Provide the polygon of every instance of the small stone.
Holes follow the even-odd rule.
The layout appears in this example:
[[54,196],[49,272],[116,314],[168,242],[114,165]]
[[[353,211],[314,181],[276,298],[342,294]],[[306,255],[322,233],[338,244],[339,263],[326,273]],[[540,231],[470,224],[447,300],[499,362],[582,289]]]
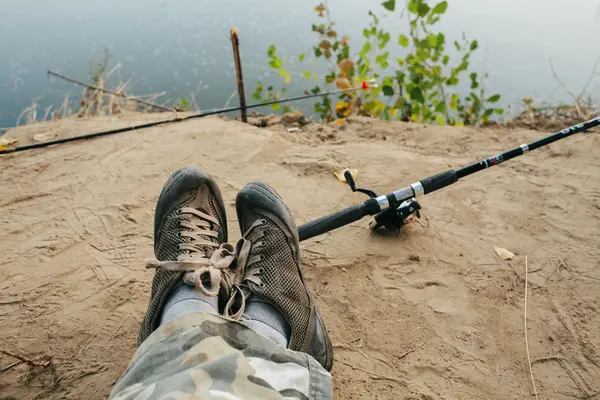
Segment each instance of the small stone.
[[341,269],[343,272],[347,272],[348,270],[346,268],[342,267]]

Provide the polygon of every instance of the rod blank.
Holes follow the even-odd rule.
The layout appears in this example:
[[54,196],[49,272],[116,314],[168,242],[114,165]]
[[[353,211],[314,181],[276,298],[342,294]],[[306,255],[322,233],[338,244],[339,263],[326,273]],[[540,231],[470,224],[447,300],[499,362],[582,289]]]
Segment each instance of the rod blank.
[[[416,196],[415,188],[422,188],[424,194],[430,193],[455,183],[462,178],[524,154],[531,150],[537,149],[577,133],[583,132],[600,125],[600,116],[587,121],[570,127],[546,137],[528,144],[523,144],[518,147],[485,159],[457,170],[450,170],[425,178],[418,182],[381,197],[387,197],[388,202],[379,202],[375,199],[370,199],[359,205],[347,208],[343,210],[307,223],[299,227],[300,241],[328,232],[356,221],[368,215],[375,215],[389,208],[397,208],[403,202]],[[400,192],[403,196],[397,196]]]

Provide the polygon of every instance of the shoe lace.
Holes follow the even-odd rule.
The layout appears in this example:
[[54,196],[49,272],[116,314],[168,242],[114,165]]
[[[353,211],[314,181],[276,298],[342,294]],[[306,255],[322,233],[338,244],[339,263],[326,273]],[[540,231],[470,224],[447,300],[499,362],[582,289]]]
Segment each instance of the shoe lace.
[[[219,226],[219,222],[215,217],[193,208],[185,207],[178,210],[178,214],[190,216],[189,220],[180,219],[180,229],[177,235],[181,238],[189,238],[188,242],[177,244],[181,253],[176,260],[161,261],[154,258],[146,259],[146,268],[154,268],[158,270],[177,272],[184,272],[183,281],[187,284],[197,287],[206,296],[217,296],[221,287],[228,289],[231,285],[231,276],[225,272],[235,260],[235,250],[233,246],[227,243],[219,244],[206,238],[217,238],[219,234],[217,230]],[[208,253],[212,249],[212,253],[209,258]]]
[[244,312],[246,301],[251,293],[250,282],[263,288],[264,284],[260,276],[265,270],[256,264],[265,258],[264,254],[260,254],[260,250],[264,245],[264,241],[259,240],[265,236],[265,231],[258,228],[267,222],[263,219],[259,219],[252,224],[236,245],[236,259],[235,272],[232,279],[230,296],[225,306],[224,315],[236,319],[241,318]]

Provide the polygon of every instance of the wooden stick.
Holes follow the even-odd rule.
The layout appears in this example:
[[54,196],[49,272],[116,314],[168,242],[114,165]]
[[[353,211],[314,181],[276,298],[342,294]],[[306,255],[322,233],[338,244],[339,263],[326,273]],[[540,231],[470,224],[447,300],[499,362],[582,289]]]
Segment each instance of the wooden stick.
[[531,380],[536,400],[540,400],[539,399],[532,370],[532,366],[529,349],[528,343],[527,320],[527,309],[528,287],[528,258],[526,254],[525,263],[525,283],[524,306],[524,322],[525,342],[526,352],[529,370]]
[[0,349],[0,353],[2,353],[21,361],[26,363],[31,366],[37,366],[46,367],[50,365],[52,361],[36,361],[16,354],[2,349]]
[[170,108],[165,106],[150,102],[137,98],[127,96],[122,93],[113,91],[112,90],[96,87],[80,81],[73,79],[52,71],[48,70],[47,72],[48,74],[62,79],[67,81],[93,90],[111,94],[116,96],[125,98],[132,101],[165,111],[174,111]]
[[345,365],[355,370],[357,370],[365,373],[369,375],[372,379],[379,380],[388,380],[393,381],[403,386],[407,386],[406,382],[398,378],[390,376],[387,376],[375,373],[362,368],[347,362],[340,360],[335,360],[335,362]]
[[238,32],[236,28],[232,27],[230,31],[231,39],[232,43],[234,60],[236,72],[237,80],[237,84],[240,103],[241,111],[241,118],[243,122],[247,123],[247,117],[246,102],[243,75],[240,56],[239,49],[239,36]]

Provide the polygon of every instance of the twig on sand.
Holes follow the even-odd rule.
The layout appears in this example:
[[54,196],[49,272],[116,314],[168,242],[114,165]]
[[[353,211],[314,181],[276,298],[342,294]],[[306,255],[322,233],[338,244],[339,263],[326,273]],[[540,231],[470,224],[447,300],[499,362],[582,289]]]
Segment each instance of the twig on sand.
[[379,374],[367,370],[341,360],[336,360],[336,362],[347,366],[355,370],[357,370],[365,373],[369,375],[372,379],[379,380],[387,380],[392,381],[404,386],[407,386],[406,382],[405,382],[398,378]]
[[24,361],[19,360],[17,361],[12,363],[7,366],[0,369],[0,373],[2,373],[9,370],[14,367],[22,363]]
[[31,366],[35,366],[46,367],[50,365],[52,361],[37,361],[24,357],[3,349],[0,349],[0,353],[2,353],[9,356],[26,363]]
[[52,391],[65,376],[65,374],[57,379],[53,379],[52,383],[47,386],[44,388],[39,392],[32,397],[31,400],[34,400],[51,391]]
[[67,81],[93,90],[111,94],[116,96],[125,98],[132,101],[165,111],[173,111],[171,108],[161,105],[154,103],[149,102],[141,99],[127,96],[120,91],[114,91],[107,89],[94,86],[88,84],[68,77],[49,70],[48,69],[47,73]]
[[349,345],[341,344],[334,344],[333,347],[335,348],[339,348],[349,350],[353,350],[359,353],[368,360],[369,358],[366,354],[357,347],[354,345],[350,343],[347,344]]
[[399,360],[405,357],[409,354],[423,347],[424,343],[420,343],[420,344],[413,343],[407,351],[398,357]]
[[526,351],[529,369],[532,384],[536,400],[540,400],[539,399],[532,370],[532,365],[530,357],[528,342],[527,325],[527,309],[528,287],[528,259],[526,254],[525,261],[525,283],[524,306],[524,330]]

